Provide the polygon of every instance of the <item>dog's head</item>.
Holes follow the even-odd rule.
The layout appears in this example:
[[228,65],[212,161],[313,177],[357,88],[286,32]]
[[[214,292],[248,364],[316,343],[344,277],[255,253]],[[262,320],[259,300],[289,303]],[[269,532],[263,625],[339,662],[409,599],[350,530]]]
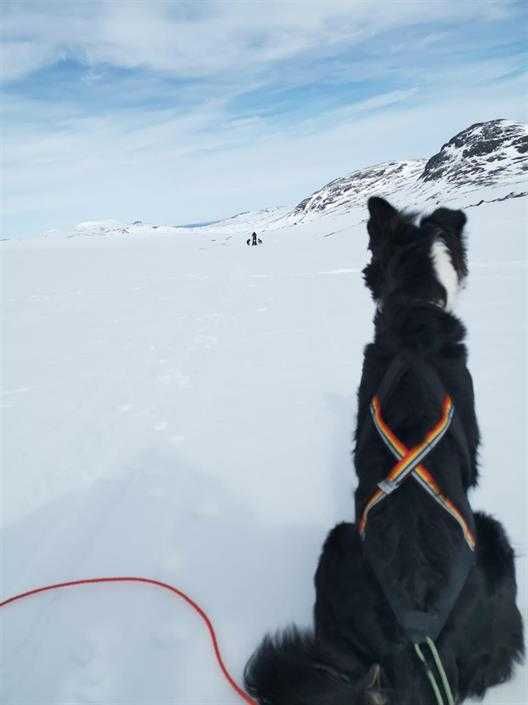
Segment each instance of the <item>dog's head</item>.
[[380,305],[390,294],[398,294],[413,299],[431,302],[451,310],[457,293],[464,283],[467,273],[466,248],[463,233],[466,217],[463,211],[439,208],[429,215],[422,217],[418,223],[416,214],[400,212],[385,200],[378,197],[373,197],[367,202],[370,216],[367,226],[372,261],[363,269],[365,283],[369,288],[375,301]]

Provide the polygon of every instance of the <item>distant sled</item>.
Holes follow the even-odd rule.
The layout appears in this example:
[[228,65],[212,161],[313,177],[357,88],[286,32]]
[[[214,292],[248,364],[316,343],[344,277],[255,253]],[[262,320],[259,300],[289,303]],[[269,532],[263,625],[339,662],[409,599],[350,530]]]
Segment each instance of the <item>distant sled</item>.
[[251,237],[247,239],[247,241],[246,242],[248,246],[256,246],[262,244],[262,240],[257,236],[256,232],[253,232]]

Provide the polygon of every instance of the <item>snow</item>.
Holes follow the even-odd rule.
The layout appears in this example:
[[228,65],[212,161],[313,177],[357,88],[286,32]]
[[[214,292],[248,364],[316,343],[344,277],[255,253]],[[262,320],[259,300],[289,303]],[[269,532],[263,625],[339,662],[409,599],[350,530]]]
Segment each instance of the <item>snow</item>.
[[[354,475],[350,453],[363,346],[372,338],[373,307],[359,273],[367,260],[364,206],[264,233],[262,247],[246,247],[247,231],[139,232],[134,236],[1,242],[3,267],[3,335],[2,386],[3,446],[1,595],[7,596],[42,583],[101,575],[140,574],[168,581],[188,591],[213,617],[227,662],[239,680],[244,662],[264,632],[294,622],[309,624],[314,597],[312,578],[324,535],[336,522],[353,518]],[[188,608],[167,594],[143,585],[85,587],[37,597],[7,608],[2,614],[2,663],[0,701],[6,705],[124,704],[129,705],[231,705],[239,702],[218,673],[203,625]],[[518,555],[519,603],[525,616],[528,608],[526,544],[526,198],[516,198],[467,210],[471,277],[456,306],[469,330],[468,344],[482,434],[481,485],[472,497],[473,507],[491,512],[504,522]],[[528,672],[523,667],[512,682],[488,692],[486,705],[525,704]],[[473,191],[470,203],[491,199],[488,191]]]
[[217,236],[225,235],[231,237],[238,235],[250,235],[253,230],[271,229],[284,226],[284,219],[291,211],[291,207],[277,207],[254,211],[249,211],[237,214],[228,218],[201,224],[178,225],[145,223],[139,220],[128,223],[123,223],[115,219],[97,220],[81,222],[70,229],[63,230],[51,229],[44,232],[42,236],[50,239],[70,237],[107,237],[127,239],[150,235],[163,235],[178,236],[184,234],[191,234],[200,235],[213,233]]
[[363,205],[369,196],[382,194],[386,198],[408,198],[410,193],[420,185],[418,179],[424,169],[426,159],[406,161],[386,162],[357,170],[342,178],[336,179],[314,193],[295,208],[289,215],[286,222],[293,224],[319,216],[321,211],[328,213],[344,211]]

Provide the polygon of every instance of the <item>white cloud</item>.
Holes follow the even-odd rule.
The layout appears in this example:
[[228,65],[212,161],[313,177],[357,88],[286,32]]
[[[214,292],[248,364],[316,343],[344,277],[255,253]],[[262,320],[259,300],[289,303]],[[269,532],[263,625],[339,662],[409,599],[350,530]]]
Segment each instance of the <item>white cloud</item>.
[[[4,179],[2,201],[5,234],[31,234],[95,218],[137,219],[178,223],[224,216],[236,211],[295,202],[319,185],[354,168],[383,160],[426,156],[468,123],[496,117],[520,118],[524,110],[524,90],[519,79],[502,79],[520,68],[516,59],[498,58],[469,63],[460,46],[461,58],[444,65],[452,23],[476,19],[494,22],[498,14],[514,12],[513,4],[443,0],[396,2],[234,2],[68,2],[3,2],[3,73],[14,85],[4,98]],[[73,56],[87,65],[80,84],[100,101],[39,98],[22,98],[25,75],[60,58]],[[282,119],[280,108],[288,89],[321,88],[322,101],[310,112],[300,99],[294,119]],[[405,51],[405,30],[418,20],[427,25],[427,31],[415,33],[419,55],[428,58],[438,50],[436,65],[425,68],[415,55],[398,64],[400,51]],[[342,53],[361,40],[398,28],[381,45],[367,42],[355,58]],[[117,110],[105,102],[114,90],[122,102]],[[112,75],[114,67],[141,67],[145,71],[119,72],[119,78]],[[353,81],[369,86],[357,95],[347,86]],[[167,82],[166,75],[200,79],[186,82]],[[243,97],[244,109],[234,107],[236,97]],[[261,95],[252,109],[253,94]]]
[[340,0],[289,2],[270,0],[263,2],[179,2],[153,1],[137,2],[96,0],[92,2],[18,1],[2,3],[3,35],[7,42],[3,51],[3,80],[16,80],[66,55],[73,56],[90,64],[107,63],[121,67],[143,67],[182,76],[212,75],[234,70],[246,71],[312,51],[324,55],[345,41],[349,45],[393,28],[433,22],[442,23],[479,19],[492,21],[514,10],[514,3],[447,0],[422,0],[362,2],[344,2]]

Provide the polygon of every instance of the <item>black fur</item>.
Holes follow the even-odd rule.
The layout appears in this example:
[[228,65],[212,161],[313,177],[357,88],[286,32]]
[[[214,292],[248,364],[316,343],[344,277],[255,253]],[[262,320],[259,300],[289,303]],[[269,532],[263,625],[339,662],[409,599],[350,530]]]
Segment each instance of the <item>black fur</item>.
[[[448,433],[427,459],[426,465],[453,500],[474,486],[478,480],[477,457],[479,434],[475,413],[472,380],[466,365],[465,330],[461,322],[445,310],[446,292],[436,277],[430,254],[435,237],[444,240],[461,286],[468,272],[463,230],[466,219],[462,212],[441,208],[417,222],[414,215],[402,214],[381,198],[369,199],[370,262],[364,269],[365,281],[377,305],[374,342],[365,348],[362,378],[358,394],[358,419],[354,458],[357,475],[356,512],[361,510],[377,482],[385,478],[395,461],[376,433],[367,434],[367,442],[357,443],[368,420],[368,406],[394,356],[404,350],[420,356],[433,366],[453,399],[471,451],[469,468],[455,440]],[[436,705],[423,669],[393,613],[365,555],[363,545],[353,524],[340,524],[331,531],[325,543],[315,577],[316,595],[313,632],[301,634],[293,628],[273,638],[267,637],[246,666],[247,690],[263,705]],[[501,524],[481,512],[474,515],[477,535],[476,562],[436,643],[458,703],[471,696],[482,696],[488,687],[506,681],[524,652],[522,620],[515,604],[516,586],[513,553]],[[392,579],[403,588],[414,609],[426,610],[446,583],[460,540],[460,527],[416,483],[408,482],[372,511],[368,527],[371,550],[377,551]],[[404,374],[382,413],[392,429],[409,446],[418,442],[438,418],[439,410],[420,377],[410,371]]]

